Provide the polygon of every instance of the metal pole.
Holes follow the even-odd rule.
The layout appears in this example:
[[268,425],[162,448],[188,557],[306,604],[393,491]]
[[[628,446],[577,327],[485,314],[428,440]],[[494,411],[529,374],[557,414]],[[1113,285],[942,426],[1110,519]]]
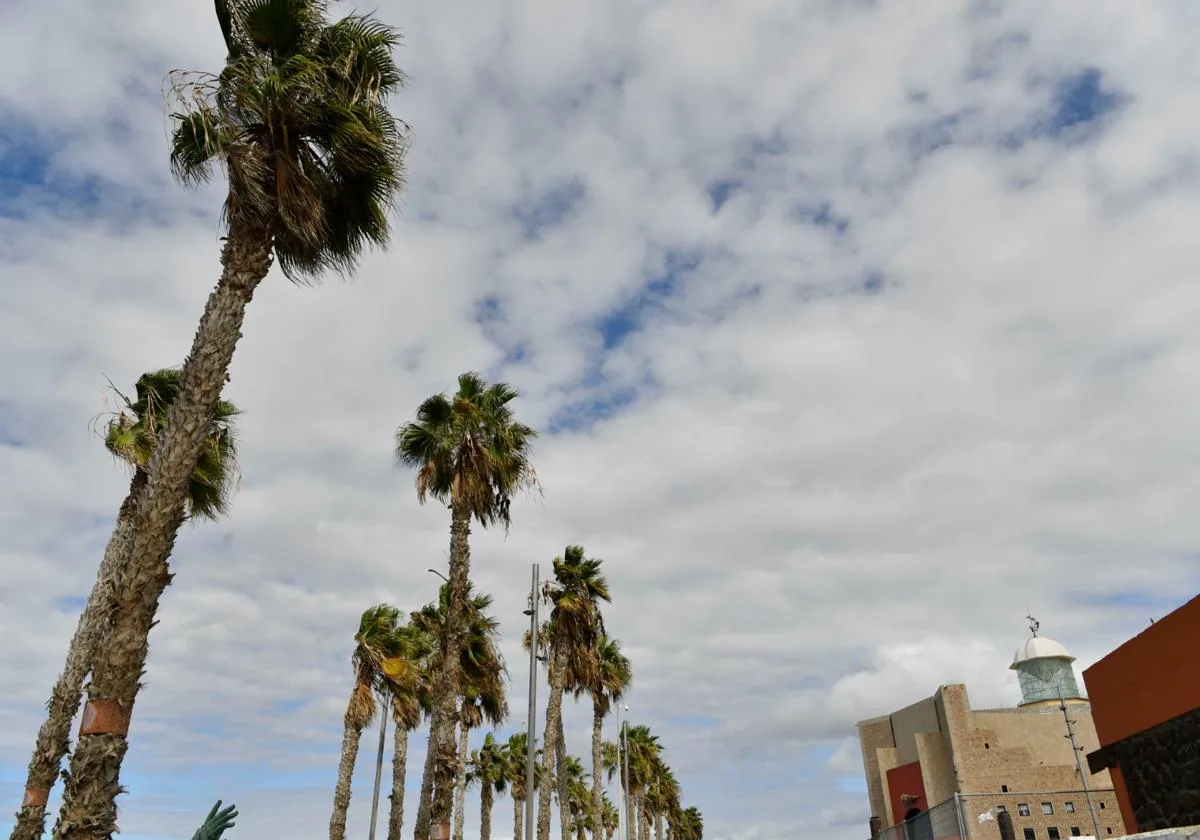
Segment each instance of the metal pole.
[[[628,754],[628,714],[622,726],[621,736],[624,747],[623,752],[623,780],[625,813],[626,819],[626,830],[625,834],[626,840],[637,837],[637,833],[629,833],[633,829],[632,818],[632,807],[629,787]],[[628,705],[625,710],[628,712]]]
[[537,710],[536,698],[538,677],[537,668],[539,617],[538,601],[539,565],[535,563],[532,568],[532,578],[529,613],[531,622],[530,637],[530,667],[528,701],[526,775],[526,813],[525,826],[526,840],[534,840],[535,801],[536,741],[535,726]]
[[380,712],[380,727],[374,787],[369,834],[369,840],[375,840],[382,772],[388,714],[387,708],[390,703],[390,697],[387,693],[381,697]]
[[[624,811],[625,793],[625,787],[624,772],[618,774],[618,780],[620,792],[620,803]],[[620,818],[618,837],[621,840],[628,840],[628,833],[624,818]],[[616,717],[618,728],[618,745],[620,742],[622,730],[621,708],[621,704],[616,704]]]
[[959,831],[959,837],[963,840],[968,840],[968,836],[966,824],[962,808],[962,801],[959,793],[954,793],[954,802]]
[[1067,728],[1067,736],[1070,740],[1078,769],[1084,793],[1088,806],[1093,824],[1096,840],[1100,840],[1101,833],[1095,807],[1092,799],[1088,782],[1088,774],[1084,770],[1081,757],[1081,749],[1077,744],[1072,721],[1069,716],[1067,710],[1061,684],[1057,686],[1060,702],[1060,709],[1063,713]]

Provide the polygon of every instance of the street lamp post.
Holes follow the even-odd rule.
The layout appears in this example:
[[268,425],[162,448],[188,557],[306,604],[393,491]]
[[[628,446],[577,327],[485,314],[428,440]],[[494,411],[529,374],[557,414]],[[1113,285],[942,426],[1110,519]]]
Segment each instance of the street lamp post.
[[625,703],[624,708],[626,715],[621,727],[621,739],[623,744],[622,755],[622,769],[623,779],[622,783],[625,815],[625,840],[630,840],[635,835],[631,835],[632,821],[631,801],[629,788],[628,753],[628,718],[629,706]]
[[535,785],[536,736],[534,726],[537,708],[536,704],[539,618],[538,601],[539,565],[535,563],[532,567],[532,579],[529,609],[524,612],[530,616],[530,646],[527,733],[526,778],[526,823],[525,828],[526,840],[534,840],[535,801],[534,793]]

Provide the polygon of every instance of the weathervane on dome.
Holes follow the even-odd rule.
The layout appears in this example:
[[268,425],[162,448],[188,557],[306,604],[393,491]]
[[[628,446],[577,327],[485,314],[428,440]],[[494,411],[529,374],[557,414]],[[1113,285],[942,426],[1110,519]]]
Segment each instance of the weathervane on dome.
[[1031,615],[1027,615],[1026,618],[1030,622],[1029,627],[1033,637],[1037,637],[1037,634],[1040,627],[1040,622]]

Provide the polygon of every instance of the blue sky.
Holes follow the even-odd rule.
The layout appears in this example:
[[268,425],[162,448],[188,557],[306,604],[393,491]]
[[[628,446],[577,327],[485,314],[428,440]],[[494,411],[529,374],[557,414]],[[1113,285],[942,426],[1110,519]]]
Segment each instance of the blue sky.
[[[1049,8],[1033,2],[724,3],[636,0],[602,4],[383,2],[377,13],[407,35],[400,59],[412,82],[393,107],[414,129],[409,184],[390,251],[368,257],[354,280],[298,289],[273,274],[255,297],[227,393],[242,409],[243,482],[228,519],[184,530],[153,646],[124,780],[123,837],[187,838],[217,797],[240,805],[238,836],[321,837],[327,824],[357,614],[382,599],[412,610],[431,598],[448,549],[444,510],[416,504],[410,476],[392,464],[391,435],[424,398],[473,368],[521,388],[520,416],[543,431],[536,457],[545,495],[519,503],[512,534],[476,533],[473,544],[476,584],[495,596],[514,688],[509,733],[523,726],[524,660],[518,647],[528,569],[578,542],[605,561],[615,597],[607,621],[635,662],[631,716],[659,732],[688,799],[706,813],[706,836],[718,840],[861,839],[868,817],[853,724],[963,680],[977,706],[1017,702],[1009,662],[1030,611],[1086,665],[1197,592],[1200,401],[1191,385],[1200,358],[1194,285],[1196,192],[1195,13],[1171,0]],[[93,8],[15,0],[0,42],[0,357],[0,574],[0,676],[0,796],[14,805],[38,718],[129,477],[103,451],[93,427],[114,405],[105,378],[127,389],[144,370],[180,362],[217,272],[220,184],[187,193],[168,182],[160,80],[170,67],[217,68],[221,42],[207,4],[123,0]],[[374,734],[365,734],[350,829],[364,833]],[[571,751],[586,755],[591,710],[568,705]],[[411,739],[410,802],[425,735]],[[820,806],[798,812],[790,803],[800,783]],[[512,807],[497,805],[496,836],[506,836]]]

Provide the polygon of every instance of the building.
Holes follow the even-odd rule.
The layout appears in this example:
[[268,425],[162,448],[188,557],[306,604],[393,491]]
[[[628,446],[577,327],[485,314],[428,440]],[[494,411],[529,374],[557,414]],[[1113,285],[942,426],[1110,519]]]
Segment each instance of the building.
[[1098,742],[1087,699],[1079,692],[1070,655],[1060,643],[1037,635],[1037,623],[1033,621],[1031,638],[1017,650],[1011,667],[1017,671],[1023,698],[1016,708],[972,710],[964,685],[943,685],[932,696],[885,716],[859,722],[858,728],[871,808],[872,837],[897,834],[887,829],[904,824],[903,836],[1000,840],[995,814],[1006,809],[1012,817],[1017,840],[1043,840],[1094,835],[1097,825],[1101,839],[1124,835],[1124,826],[1108,771],[1091,772],[1071,743],[1073,738],[1079,750],[1094,750]]
[[1200,824],[1200,669],[1196,664],[1196,653],[1200,648],[1200,595],[1102,658],[1083,673],[1085,684],[1092,699],[1093,715],[1101,749],[1086,756],[1091,769],[1110,771],[1128,833]]

